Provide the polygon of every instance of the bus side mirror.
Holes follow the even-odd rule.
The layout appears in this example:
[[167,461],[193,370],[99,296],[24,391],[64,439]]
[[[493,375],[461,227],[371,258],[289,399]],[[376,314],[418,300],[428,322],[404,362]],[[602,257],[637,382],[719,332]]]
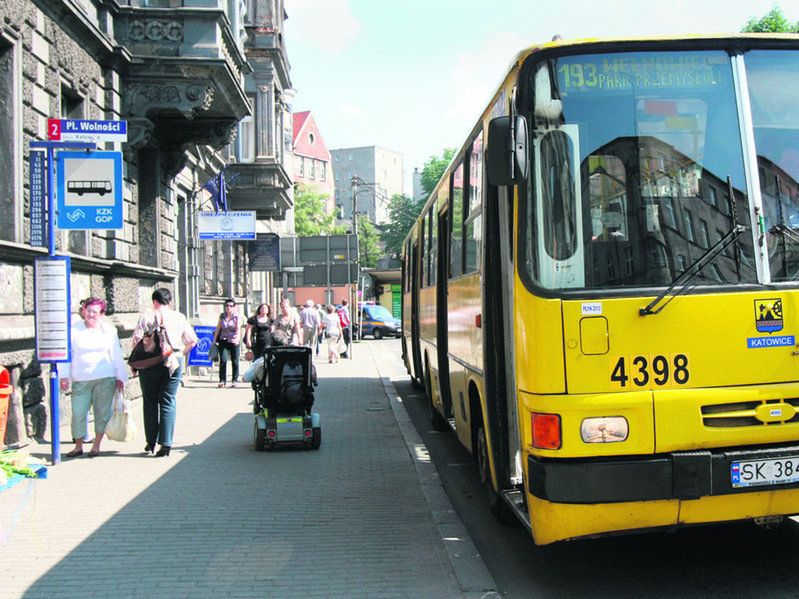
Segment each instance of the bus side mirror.
[[489,123],[488,136],[486,152],[486,169],[489,183],[496,186],[508,186],[520,182],[527,177],[528,170],[527,149],[527,126],[526,119],[521,116],[512,117],[505,116],[492,119]]

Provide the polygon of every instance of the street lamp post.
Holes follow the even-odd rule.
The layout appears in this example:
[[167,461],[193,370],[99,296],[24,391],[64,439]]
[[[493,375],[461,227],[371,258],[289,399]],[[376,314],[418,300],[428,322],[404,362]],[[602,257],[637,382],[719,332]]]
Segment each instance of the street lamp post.
[[[358,193],[365,190],[370,193],[377,199],[377,190],[382,190],[382,186],[377,183],[367,183],[355,174],[351,178],[351,209],[352,231],[355,236],[356,268],[356,285],[354,301],[352,303],[354,312],[351,314],[350,323],[350,335],[351,343],[354,343],[355,338],[353,334],[353,325],[355,318],[359,316],[358,303],[358,288],[361,280],[360,265],[360,247],[357,226],[357,197]],[[352,352],[348,355],[352,358]]]

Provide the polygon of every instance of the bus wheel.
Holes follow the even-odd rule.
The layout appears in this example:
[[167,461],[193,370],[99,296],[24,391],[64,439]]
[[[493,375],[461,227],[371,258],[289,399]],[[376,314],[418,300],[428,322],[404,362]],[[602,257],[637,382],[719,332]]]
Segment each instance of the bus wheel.
[[425,384],[426,392],[430,415],[431,425],[435,431],[442,432],[446,432],[450,430],[449,424],[446,419],[434,406],[432,389],[429,368],[426,370]]
[[475,456],[477,461],[480,479],[481,483],[485,486],[490,509],[495,518],[504,525],[509,526],[513,526],[518,525],[518,520],[510,507],[497,492],[494,488],[491,476],[490,469],[486,436],[484,425],[480,422],[477,429],[476,438]]

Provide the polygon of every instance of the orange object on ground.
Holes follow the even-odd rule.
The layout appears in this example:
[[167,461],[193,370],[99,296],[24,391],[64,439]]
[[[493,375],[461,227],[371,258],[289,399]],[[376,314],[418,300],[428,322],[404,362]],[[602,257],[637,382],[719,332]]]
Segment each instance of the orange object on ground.
[[0,366],[0,445],[2,445],[5,434],[10,397],[13,391],[13,387],[10,384],[10,377],[8,371],[5,367]]

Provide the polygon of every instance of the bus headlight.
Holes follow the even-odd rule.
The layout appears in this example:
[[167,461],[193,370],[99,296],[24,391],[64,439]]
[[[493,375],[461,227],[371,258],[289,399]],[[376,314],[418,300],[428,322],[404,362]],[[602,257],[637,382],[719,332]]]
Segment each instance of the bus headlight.
[[625,441],[628,437],[629,431],[629,425],[626,419],[620,416],[615,416],[611,417],[603,417],[587,418],[582,421],[581,428],[581,438],[586,443],[609,443]]

